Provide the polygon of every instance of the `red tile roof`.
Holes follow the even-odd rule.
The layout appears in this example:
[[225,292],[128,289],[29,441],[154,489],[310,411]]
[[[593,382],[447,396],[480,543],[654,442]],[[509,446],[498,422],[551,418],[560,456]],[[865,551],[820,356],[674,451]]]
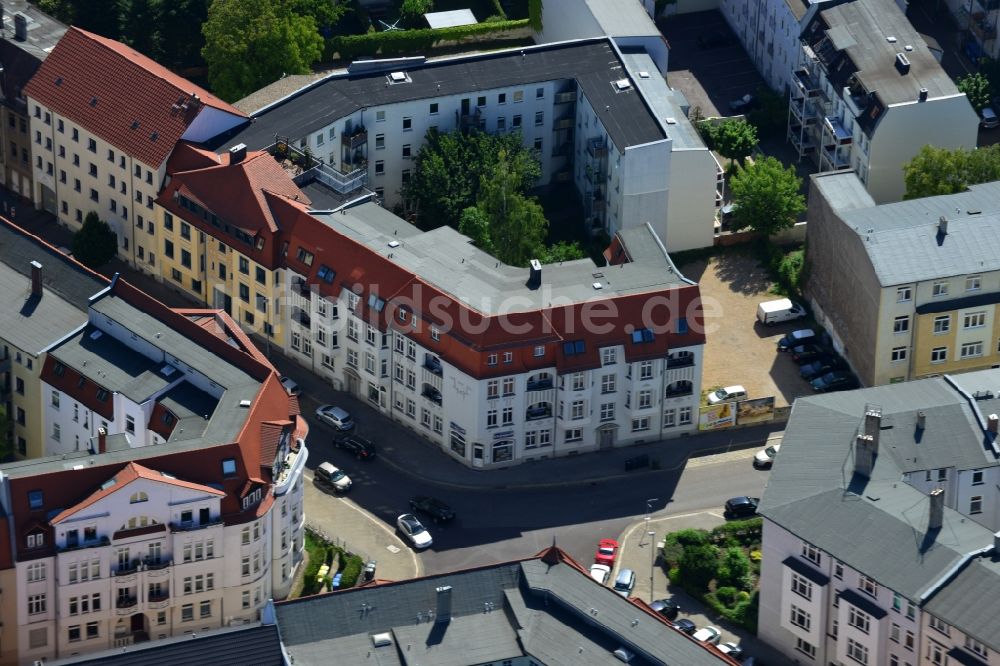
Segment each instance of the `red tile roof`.
[[[88,376],[56,359],[53,355],[49,354],[46,358],[41,373],[41,379],[54,388],[66,394],[101,416],[109,422],[114,420],[114,407],[110,392],[94,382]],[[98,394],[103,390],[106,395],[104,400],[98,400]]]
[[203,89],[121,43],[71,26],[25,88],[25,94],[147,165],[157,167],[164,161],[188,128],[207,106],[240,119],[247,117],[242,112]]
[[128,464],[111,479],[115,482],[100,488],[85,499],[73,506],[62,511],[50,521],[50,525],[55,525],[72,515],[90,506],[104,498],[118,491],[132,482],[139,479],[143,479],[171,485],[204,493],[221,496],[225,493],[205,485],[181,480],[150,469],[137,463],[132,462]]

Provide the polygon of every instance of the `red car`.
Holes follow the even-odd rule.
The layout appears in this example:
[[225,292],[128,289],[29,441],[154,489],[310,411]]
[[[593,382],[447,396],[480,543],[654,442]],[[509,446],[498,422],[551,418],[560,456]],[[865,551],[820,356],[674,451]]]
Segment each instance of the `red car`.
[[595,555],[595,563],[609,566],[613,566],[616,558],[619,545],[617,541],[612,539],[601,539],[598,544],[598,548]]

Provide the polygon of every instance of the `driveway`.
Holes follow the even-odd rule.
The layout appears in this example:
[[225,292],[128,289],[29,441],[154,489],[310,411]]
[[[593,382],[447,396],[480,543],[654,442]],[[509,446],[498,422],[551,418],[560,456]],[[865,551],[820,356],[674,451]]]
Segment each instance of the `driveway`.
[[756,310],[759,302],[779,298],[769,292],[772,283],[765,269],[758,264],[755,258],[731,250],[705,260],[689,263],[679,268],[686,277],[699,283],[702,298],[712,300],[720,317],[706,321],[707,333],[704,349],[702,386],[705,390],[735,384],[743,385],[751,398],[775,396],[777,407],[790,405],[796,397],[813,394],[810,384],[800,378],[798,367],[787,354],[779,354],[776,350],[777,341],[789,331],[807,326],[803,321],[764,327],[756,321]]
[[[755,91],[764,83],[749,57],[718,10],[670,16],[658,22],[658,26],[670,45],[670,53],[667,76],[668,86],[683,91],[693,110],[697,107],[705,117],[730,115],[728,102]],[[699,36],[718,33],[729,35],[730,44],[711,48],[702,48],[698,42]]]

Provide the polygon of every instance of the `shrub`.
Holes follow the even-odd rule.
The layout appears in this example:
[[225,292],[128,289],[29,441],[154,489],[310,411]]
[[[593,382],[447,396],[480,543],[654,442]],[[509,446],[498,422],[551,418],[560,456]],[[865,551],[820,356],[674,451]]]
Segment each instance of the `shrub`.
[[685,547],[684,553],[678,566],[681,584],[690,592],[694,594],[700,594],[706,591],[710,582],[717,577],[719,552],[718,547],[708,544]]
[[759,543],[762,531],[762,517],[750,518],[750,519],[730,521],[713,529],[710,534],[711,541],[717,544],[722,543],[734,538],[740,545],[748,546],[754,543]]
[[798,291],[804,266],[804,250],[798,249],[789,253],[782,258],[778,266],[778,274],[781,282],[791,290]]
[[682,558],[686,547],[691,546],[697,546],[707,544],[709,539],[709,534],[703,530],[691,529],[687,529],[667,534],[664,539],[664,544],[662,552],[662,559],[671,566],[677,566]]
[[340,589],[349,588],[355,585],[364,565],[363,559],[356,555],[352,554],[347,556],[346,562],[341,572],[341,578]]
[[343,35],[331,37],[326,41],[324,59],[331,60],[336,53],[343,60],[352,60],[360,56],[372,56],[415,55],[424,53],[436,43],[446,41],[461,41],[472,36],[497,34],[523,28],[529,24],[527,19],[517,20],[491,21],[476,24],[435,29],[420,29],[387,31],[356,35]]
[[742,589],[749,588],[751,564],[749,559],[741,547],[736,546],[727,548],[718,567],[717,579],[720,584]]
[[722,603],[728,606],[732,606],[737,600],[738,591],[732,587],[724,586],[718,588],[715,592],[716,598]]

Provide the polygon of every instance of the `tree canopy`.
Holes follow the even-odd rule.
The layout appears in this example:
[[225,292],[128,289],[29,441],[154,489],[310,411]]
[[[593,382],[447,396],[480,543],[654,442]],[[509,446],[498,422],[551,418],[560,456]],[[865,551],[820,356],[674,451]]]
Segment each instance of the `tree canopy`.
[[909,163],[904,166],[905,200],[937,195],[962,192],[970,185],[996,180],[1000,180],[1000,146],[992,145],[969,151],[961,148],[953,150],[926,145]]
[[734,160],[742,164],[751,153],[758,142],[757,127],[743,119],[728,119],[718,123],[713,123],[709,121],[702,121],[699,127],[709,147],[727,159]]
[[769,235],[794,225],[798,215],[806,210],[805,197],[800,193],[801,181],[793,167],[786,168],[775,158],[768,156],[738,170],[730,182],[730,190],[735,208],[734,217],[741,227],[748,227],[761,234]]
[[71,245],[74,258],[92,269],[97,269],[110,261],[117,254],[117,237],[108,224],[99,218],[96,212],[91,211],[86,215],[82,227],[73,236]]
[[957,81],[957,87],[959,91],[965,93],[970,102],[977,113],[981,112],[983,108],[990,105],[991,99],[991,86],[989,80],[981,72],[976,72],[960,78]]
[[309,72],[312,64],[321,58],[324,42],[319,32],[315,13],[305,13],[303,8],[318,4],[304,0],[213,0],[202,28],[205,42],[202,54],[207,64],[209,82],[214,92],[225,100],[234,101],[288,74],[301,74]]

